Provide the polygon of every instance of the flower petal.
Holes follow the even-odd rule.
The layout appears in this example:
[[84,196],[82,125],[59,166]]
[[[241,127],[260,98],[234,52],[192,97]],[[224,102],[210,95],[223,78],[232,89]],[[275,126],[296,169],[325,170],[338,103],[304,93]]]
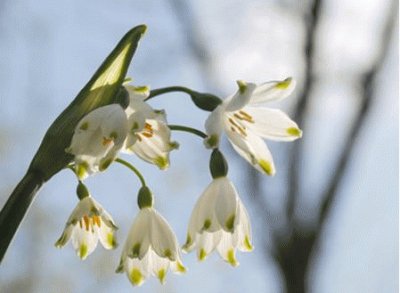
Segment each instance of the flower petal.
[[125,139],[128,130],[127,117],[125,112],[121,106],[117,104],[113,104],[105,107],[109,107],[108,111],[104,113],[102,117],[101,116],[102,122],[100,125],[102,132],[103,138],[112,139],[115,145],[121,145]]
[[205,260],[208,255],[212,252],[213,252],[219,243],[222,235],[222,231],[213,232],[211,233],[205,231],[198,235],[197,241],[196,239],[197,245],[197,256],[200,261],[201,261]]
[[125,88],[128,92],[131,103],[133,101],[142,101],[142,102],[149,96],[150,92],[150,88],[147,86],[140,86],[136,87],[131,85],[124,85]]
[[167,259],[163,257],[158,256],[155,252],[151,251],[152,255],[152,274],[158,278],[161,284],[165,284],[165,279],[168,269],[170,265],[170,261]]
[[292,93],[295,87],[296,83],[292,78],[288,78],[281,81],[274,81],[266,82],[260,85],[258,85],[252,94],[249,104],[256,104],[273,101],[284,99]]
[[150,250],[142,259],[134,258],[130,258],[128,257],[125,262],[125,268],[124,268],[130,281],[134,286],[138,286],[142,285],[145,280],[149,277],[151,273],[152,261],[150,254]]
[[112,162],[123,145],[128,130],[126,114],[120,105],[116,104],[110,105],[98,108],[88,114],[80,121],[75,129],[70,146],[65,151],[75,155],[75,170],[79,178],[83,179],[89,175],[96,172],[105,170]]
[[70,223],[76,224],[76,222],[80,220],[84,215],[89,213],[91,209],[98,209],[96,208],[96,204],[97,202],[90,196],[89,196],[80,200],[72,212],[70,216],[67,221],[67,224],[72,224]]
[[221,105],[214,109],[208,117],[205,123],[205,129],[208,136],[205,140],[204,142],[207,148],[214,148],[219,146],[220,138],[223,128],[223,121],[224,107]]
[[249,103],[250,100],[252,96],[253,92],[256,88],[256,84],[252,83],[248,83],[241,81],[237,81],[239,88],[237,92],[231,97],[227,98],[224,102],[226,105],[225,111],[232,112],[232,111],[236,111],[242,108]]
[[234,232],[234,227],[235,219],[237,216],[238,203],[237,200],[238,197],[236,189],[227,177],[222,177],[217,179],[214,179],[215,183],[218,188],[217,194],[215,194],[216,198],[215,209],[215,213],[220,225],[225,231],[230,232]]
[[73,154],[76,156],[85,156],[98,157],[102,157],[112,148],[113,144],[110,143],[104,144],[104,140],[101,129],[98,128],[93,130],[84,130],[86,131],[79,130],[74,133],[70,147],[66,149],[66,152]]
[[242,251],[249,251],[253,250],[252,239],[251,227],[249,217],[246,209],[240,199],[239,198],[238,220],[237,224],[236,222],[237,228],[233,236],[233,241],[238,249]]
[[131,258],[137,258],[141,259],[145,256],[149,249],[150,243],[150,237],[149,232],[151,228],[151,221],[148,209],[147,208],[139,211],[139,213],[135,219],[130,229],[127,240],[124,246],[122,257],[127,255]]
[[157,211],[152,208],[149,209],[151,219],[150,238],[150,242],[152,247],[157,255],[175,262],[177,258],[179,248],[177,240],[175,235],[171,228],[167,222]]
[[239,264],[236,259],[235,255],[236,251],[235,247],[233,243],[233,235],[230,233],[222,232],[222,236],[220,241],[217,247],[217,249],[221,257],[227,262],[233,266],[238,266]]
[[78,256],[83,260],[87,258],[87,256],[91,254],[94,250],[96,248],[98,241],[98,237],[97,233],[94,233],[90,228],[88,229],[84,224],[82,228],[78,225],[76,225],[74,229],[71,236],[71,240],[72,244],[76,251]]
[[142,130],[144,126],[146,118],[152,118],[155,116],[154,111],[151,106],[144,102],[139,100],[132,100],[131,98],[131,101],[129,105],[125,111],[128,117],[129,124],[129,131],[134,132]]
[[189,226],[193,226],[193,230],[200,234],[202,231],[215,232],[221,228],[215,214],[215,202],[218,195],[219,189],[219,181],[213,180],[207,187],[196,203],[194,208],[192,214]]
[[134,144],[125,151],[129,153],[134,153],[142,159],[150,163],[157,165],[161,169],[166,169],[169,165],[169,152],[175,148],[176,148],[176,143],[172,142],[170,138],[171,136],[171,132],[169,128],[165,122],[160,119],[147,119],[146,122],[145,127],[142,131],[135,134],[136,138],[137,138]]
[[170,266],[171,270],[175,273],[180,274],[185,273],[187,269],[186,268],[182,263],[181,257],[179,256],[176,261],[171,263]]
[[230,142],[235,150],[252,165],[261,172],[271,176],[275,174],[275,168],[272,156],[267,146],[263,140],[252,132],[248,130],[245,136],[244,136],[232,130],[227,127],[226,131]]
[[61,248],[68,242],[71,237],[74,227],[72,224],[67,224],[62,234],[58,240],[56,241],[55,245],[57,248]]
[[269,139],[279,141],[292,141],[297,139],[301,137],[302,133],[297,124],[293,121],[283,112],[279,110],[266,108],[245,107],[242,112],[252,118],[251,120],[243,120],[242,123],[257,135]]
[[96,229],[98,229],[99,239],[105,249],[113,249],[117,247],[117,242],[115,236],[114,229],[113,229],[106,225],[105,224],[104,222],[100,222],[101,224],[99,225],[102,225]]

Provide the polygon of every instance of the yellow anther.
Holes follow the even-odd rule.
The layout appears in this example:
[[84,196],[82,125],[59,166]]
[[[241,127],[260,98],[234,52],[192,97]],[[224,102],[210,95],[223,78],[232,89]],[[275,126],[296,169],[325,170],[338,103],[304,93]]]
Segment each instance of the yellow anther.
[[113,142],[113,138],[109,138],[103,137],[103,143],[102,141],[103,146],[106,146]]
[[100,217],[95,215],[95,216],[92,217],[94,224],[96,224],[99,228],[101,225],[101,221]]
[[83,220],[85,225],[85,228],[88,232],[89,230],[90,225],[91,227],[90,223],[90,220],[88,216],[84,215],[86,216],[83,216]]

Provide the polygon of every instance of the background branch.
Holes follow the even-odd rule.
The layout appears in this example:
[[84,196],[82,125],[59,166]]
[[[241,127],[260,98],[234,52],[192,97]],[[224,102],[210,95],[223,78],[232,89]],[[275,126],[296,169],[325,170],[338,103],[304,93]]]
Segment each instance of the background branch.
[[[306,41],[304,50],[305,66],[305,76],[303,89],[301,93],[293,114],[294,121],[296,121],[304,131],[307,109],[310,102],[310,98],[313,87],[314,77],[313,78],[314,66],[313,58],[315,54],[316,34],[322,8],[322,0],[315,0],[311,2],[309,12],[304,17],[306,29]],[[303,160],[303,140],[297,140],[290,149],[289,160],[288,190],[286,211],[288,220],[288,222],[292,224],[296,205],[296,200],[299,196],[300,187],[299,183],[299,179],[301,172],[301,164]]]
[[398,7],[398,2],[394,0],[389,7],[388,14],[381,37],[381,41],[377,41],[376,43],[381,45],[378,55],[370,69],[363,74],[360,79],[361,81],[362,101],[348,135],[345,140],[345,144],[339,155],[335,166],[332,173],[333,175],[328,182],[324,192],[321,196],[322,199],[319,213],[317,229],[317,234],[320,234],[324,224],[330,213],[330,211],[338,193],[337,191],[340,186],[352,157],[358,139],[369,114],[373,100],[375,89],[376,78],[380,71],[388,51],[397,17]]

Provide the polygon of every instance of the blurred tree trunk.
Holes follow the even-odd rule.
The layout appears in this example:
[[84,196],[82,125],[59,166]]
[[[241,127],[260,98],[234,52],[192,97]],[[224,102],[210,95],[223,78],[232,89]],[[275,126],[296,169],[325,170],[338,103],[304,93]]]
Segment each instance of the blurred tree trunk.
[[287,293],[303,293],[308,292],[306,283],[309,264],[311,257],[310,257],[314,247],[315,242],[315,238],[314,234],[305,234],[301,231],[294,231],[287,242],[281,243],[278,247],[274,257],[284,279],[286,290]]

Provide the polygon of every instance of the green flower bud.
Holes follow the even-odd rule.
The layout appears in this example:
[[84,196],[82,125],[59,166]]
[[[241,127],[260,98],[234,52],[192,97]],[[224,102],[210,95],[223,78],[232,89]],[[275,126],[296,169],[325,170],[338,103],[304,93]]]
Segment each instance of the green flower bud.
[[228,164],[222,153],[217,148],[213,150],[213,151],[210,158],[210,171],[213,179],[214,179],[227,176],[228,170]]
[[222,103],[222,100],[216,96],[208,93],[201,93],[193,91],[191,91],[190,95],[193,102],[197,107],[203,110],[212,112],[216,107]]
[[150,190],[147,186],[142,186],[139,191],[137,201],[138,205],[140,209],[153,206],[153,198],[152,194]]
[[81,200],[89,196],[90,196],[90,194],[86,186],[80,181],[79,181],[76,191],[78,198]]

